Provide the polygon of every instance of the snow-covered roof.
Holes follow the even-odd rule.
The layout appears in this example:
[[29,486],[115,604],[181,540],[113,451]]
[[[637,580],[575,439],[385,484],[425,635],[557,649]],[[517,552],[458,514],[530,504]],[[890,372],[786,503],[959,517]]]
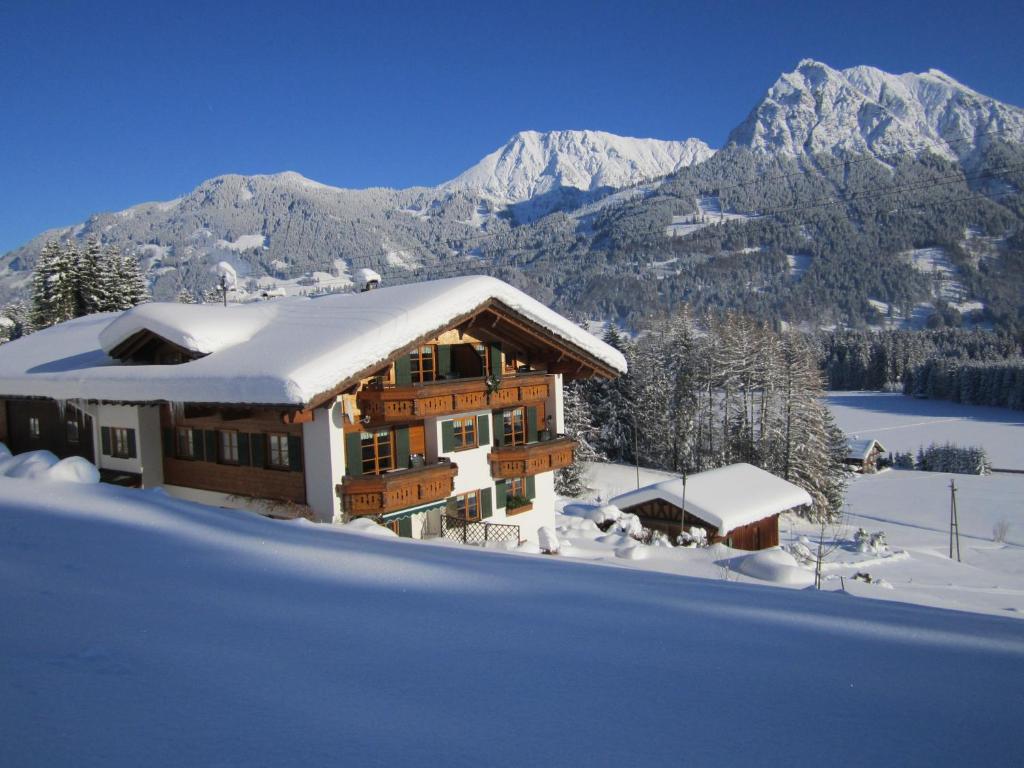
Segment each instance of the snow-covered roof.
[[[811,504],[811,498],[805,490],[770,473],[746,463],[740,463],[687,476],[685,491],[685,509],[692,515],[716,527],[721,536],[734,529],[799,506]],[[683,479],[674,478],[613,497],[610,502],[623,510],[658,498],[678,507],[683,507]]]
[[876,440],[871,438],[865,439],[854,437],[847,440],[848,448],[847,458],[853,460],[866,461],[876,444],[879,451],[884,452],[886,449]]
[[[305,405],[345,381],[383,362],[429,333],[439,330],[493,300],[611,369],[624,373],[627,364],[621,353],[521,291],[493,277],[471,276],[398,286],[361,293],[285,298],[271,302],[225,306],[147,303],[117,315],[99,314],[73,320],[0,346],[0,395],[42,396],[58,399],[89,399],[134,402],[163,401]],[[105,353],[144,329],[205,357],[176,365],[121,365]]]

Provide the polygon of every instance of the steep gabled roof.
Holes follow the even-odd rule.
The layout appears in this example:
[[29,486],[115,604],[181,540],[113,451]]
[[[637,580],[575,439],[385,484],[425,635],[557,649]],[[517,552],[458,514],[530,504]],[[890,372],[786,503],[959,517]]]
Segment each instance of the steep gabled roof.
[[[547,345],[552,354],[553,368],[612,376],[627,370],[622,354],[519,290],[491,277],[474,276],[405,285],[355,294],[328,295],[311,299],[298,297],[226,308],[213,305],[147,304],[117,315],[95,315],[64,323],[0,347],[0,394],[131,402],[241,403],[303,407],[314,405],[378,369],[415,344],[452,327],[471,327],[478,322],[498,337],[506,332]],[[106,354],[144,330],[203,357],[176,365],[120,365]]]
[[[721,536],[737,528],[794,508],[813,503],[806,490],[748,463],[739,463],[688,476],[685,489],[685,508],[687,512],[716,527]],[[682,478],[674,478],[623,494],[611,499],[611,503],[623,509],[654,500],[663,500],[677,507],[684,507]]]
[[847,459],[851,460],[866,461],[869,457],[872,450],[877,445],[879,451],[884,452],[886,450],[882,444],[876,440],[871,438],[865,439],[854,437],[848,439],[848,448]]

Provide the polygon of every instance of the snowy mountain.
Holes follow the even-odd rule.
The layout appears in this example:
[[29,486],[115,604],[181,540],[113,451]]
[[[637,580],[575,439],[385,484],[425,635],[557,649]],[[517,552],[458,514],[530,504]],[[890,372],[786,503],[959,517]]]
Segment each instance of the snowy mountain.
[[704,161],[714,154],[714,150],[698,139],[671,141],[623,137],[599,131],[568,131],[544,132],[526,131],[516,134],[506,144],[454,179],[442,185],[442,189],[475,192],[501,204],[519,203],[566,187],[588,192],[604,189],[619,189],[673,173],[683,167]]
[[907,152],[917,153],[927,149],[950,160],[968,164],[976,159],[978,151],[997,139],[1018,143],[1024,142],[1024,111],[980,94],[936,69],[924,73],[895,75],[864,65],[839,71],[812,59],[802,60],[794,72],[782,74],[742,124],[731,133],[727,142],[749,147],[758,153],[796,156],[821,153],[842,156],[869,154],[881,158]]

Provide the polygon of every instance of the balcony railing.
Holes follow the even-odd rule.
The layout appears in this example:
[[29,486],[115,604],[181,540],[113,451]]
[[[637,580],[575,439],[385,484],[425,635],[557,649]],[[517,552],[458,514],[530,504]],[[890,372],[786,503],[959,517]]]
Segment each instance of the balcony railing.
[[536,475],[541,473],[563,468],[571,464],[577,443],[569,438],[561,436],[557,438],[519,445],[494,447],[489,455],[492,476],[496,479],[506,479]]
[[458,466],[447,461],[416,468],[390,471],[379,475],[346,476],[336,489],[341,497],[343,510],[351,516],[387,514],[408,508],[446,499],[454,490],[454,478],[458,473]]
[[357,401],[362,415],[369,418],[369,424],[378,425],[486,409],[505,408],[546,399],[549,393],[550,377],[541,371],[508,375],[495,385],[484,378],[460,379],[445,379],[427,383],[362,389],[357,395]]

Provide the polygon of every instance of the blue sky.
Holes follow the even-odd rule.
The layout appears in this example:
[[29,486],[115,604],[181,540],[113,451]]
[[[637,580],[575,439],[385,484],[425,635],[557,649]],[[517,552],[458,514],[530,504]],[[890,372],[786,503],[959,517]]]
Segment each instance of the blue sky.
[[1017,4],[983,2],[846,3],[652,2],[325,2],[69,2],[0,0],[0,253],[47,228],[75,223],[91,213],[181,195],[215,174],[297,171],[324,183],[347,187],[433,185],[456,175],[521,130],[588,128],[641,137],[702,139],[718,147],[779,75],[807,56],[839,68],[864,63],[897,73],[937,67],[983,93],[1024,106],[1024,10]]

